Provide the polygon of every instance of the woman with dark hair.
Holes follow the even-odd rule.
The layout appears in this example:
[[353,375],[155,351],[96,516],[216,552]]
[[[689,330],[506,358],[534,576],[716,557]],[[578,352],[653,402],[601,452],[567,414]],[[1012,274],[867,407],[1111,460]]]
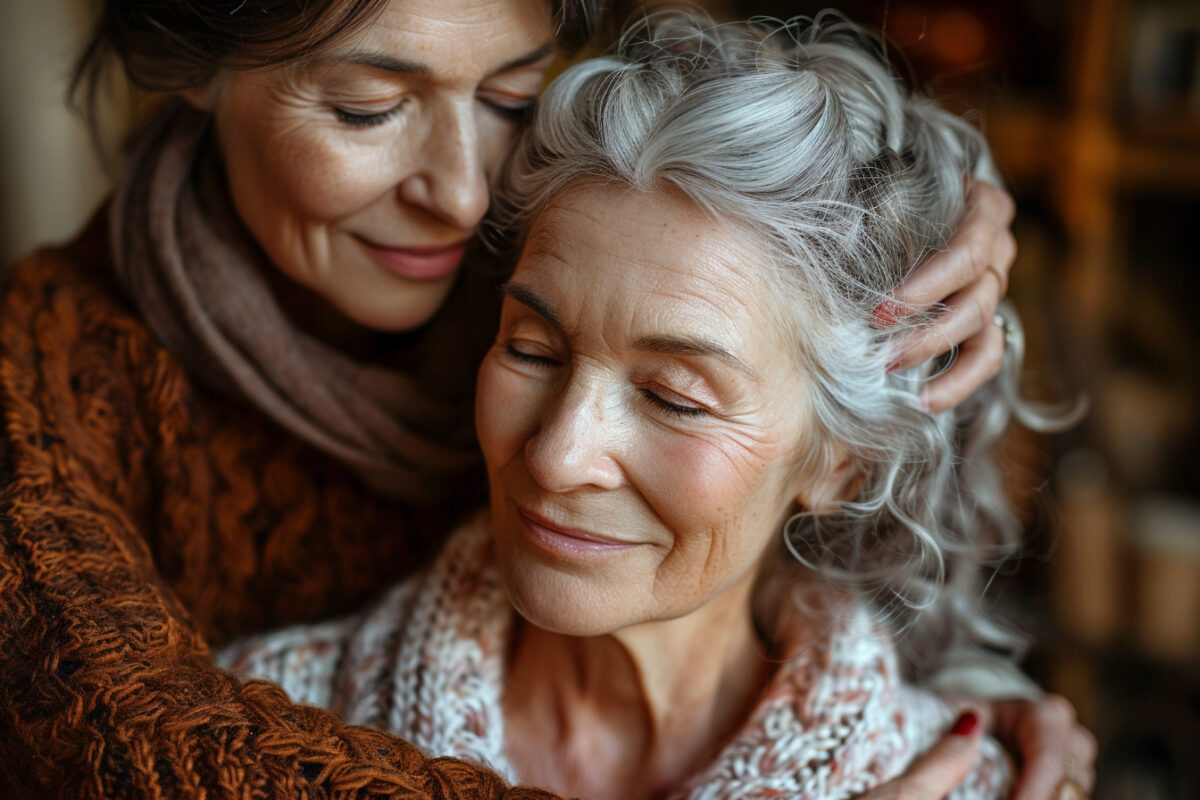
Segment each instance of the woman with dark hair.
[[[173,95],[132,143],[113,196],[75,242],[30,256],[7,271],[0,297],[0,542],[0,778],[17,797],[488,797],[528,795],[475,764],[427,757],[404,741],[292,703],[275,687],[235,680],[213,666],[209,647],[229,637],[346,611],[423,562],[457,520],[483,503],[484,481],[471,423],[473,372],[494,330],[496,299],[473,241],[493,177],[520,132],[556,48],[585,42],[598,25],[600,6],[583,0],[361,0],[151,3],[107,1],[76,78],[85,95],[93,96],[113,58],[135,84]],[[990,317],[1012,261],[1011,204],[1001,191],[976,182],[955,244],[876,311],[877,325],[890,326],[904,311],[950,297],[936,335],[903,348],[896,364],[920,363],[944,343],[962,342],[960,361],[925,398],[934,409],[952,404],[995,372],[1003,347]],[[1054,763],[1054,751],[1025,736],[1039,755],[1030,765]],[[1021,706],[1020,719],[1038,721],[1050,705]],[[1068,720],[1033,729],[1065,732]]]

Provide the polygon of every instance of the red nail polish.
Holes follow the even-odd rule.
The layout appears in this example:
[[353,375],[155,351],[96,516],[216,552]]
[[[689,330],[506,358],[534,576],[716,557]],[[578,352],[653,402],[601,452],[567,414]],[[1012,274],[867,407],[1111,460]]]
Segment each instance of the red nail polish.
[[902,359],[895,359],[886,366],[886,372],[890,373],[895,371],[901,367]]
[[973,711],[966,711],[959,716],[950,730],[951,734],[959,736],[968,736],[975,730],[979,723],[979,717],[977,713]]
[[883,302],[876,306],[872,313],[872,327],[876,329],[884,329],[889,328],[896,324],[899,318],[899,307],[893,302],[889,300]]

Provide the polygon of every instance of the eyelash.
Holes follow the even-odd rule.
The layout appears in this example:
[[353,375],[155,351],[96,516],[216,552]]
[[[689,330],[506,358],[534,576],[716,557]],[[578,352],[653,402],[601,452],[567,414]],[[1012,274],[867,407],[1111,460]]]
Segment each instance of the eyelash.
[[400,109],[400,105],[383,112],[367,114],[354,113],[340,108],[332,108],[339,121],[346,125],[356,128],[372,128],[383,124],[390,120]]
[[504,119],[514,122],[524,124],[530,120],[537,101],[532,101],[516,106],[508,106],[491,102],[484,100],[483,103],[494,113]]
[[513,345],[509,344],[505,348],[508,355],[518,361],[529,364],[533,366],[546,367],[558,366],[562,363],[552,358],[527,353],[516,349]]
[[694,406],[684,406],[669,402],[658,395],[647,389],[639,390],[643,397],[651,404],[667,412],[677,416],[693,418],[707,415],[708,411],[702,407]]
[[[649,389],[640,389],[639,392],[643,398],[652,405],[661,410],[677,416],[691,418],[705,416],[709,413],[704,407],[679,405],[666,400]],[[536,367],[545,368],[560,366],[561,362],[551,358],[523,352],[510,345],[506,345],[506,353],[516,360]]]
[[[401,108],[398,106],[383,112],[367,114],[361,114],[334,107],[333,111],[340,122],[351,127],[363,129],[375,127],[387,123]],[[532,101],[518,106],[507,106],[486,101],[482,101],[492,112],[504,119],[513,122],[523,124],[527,123],[531,117],[536,103]]]

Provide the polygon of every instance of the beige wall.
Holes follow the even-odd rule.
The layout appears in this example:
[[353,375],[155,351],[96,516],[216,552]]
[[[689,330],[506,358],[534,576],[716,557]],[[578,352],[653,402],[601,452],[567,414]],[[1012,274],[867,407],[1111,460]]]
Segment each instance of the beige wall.
[[85,11],[93,5],[85,0],[0,0],[0,125],[0,263],[8,263],[41,242],[60,240],[75,232],[106,193],[108,183],[79,118],[67,109],[64,98],[67,76],[86,27]]

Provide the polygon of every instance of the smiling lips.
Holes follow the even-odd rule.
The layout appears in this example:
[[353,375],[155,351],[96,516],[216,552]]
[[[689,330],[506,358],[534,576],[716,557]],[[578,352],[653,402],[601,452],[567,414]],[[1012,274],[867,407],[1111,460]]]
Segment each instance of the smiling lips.
[[559,555],[579,557],[606,554],[629,549],[637,545],[633,543],[617,541],[590,532],[562,527],[530,511],[518,507],[517,512],[523,523],[523,527],[529,539],[536,545],[543,549]]
[[360,239],[380,264],[390,272],[403,278],[419,281],[430,281],[442,279],[454,273],[462,260],[467,244],[466,240],[446,246],[419,246],[396,248],[382,246],[364,239]]

